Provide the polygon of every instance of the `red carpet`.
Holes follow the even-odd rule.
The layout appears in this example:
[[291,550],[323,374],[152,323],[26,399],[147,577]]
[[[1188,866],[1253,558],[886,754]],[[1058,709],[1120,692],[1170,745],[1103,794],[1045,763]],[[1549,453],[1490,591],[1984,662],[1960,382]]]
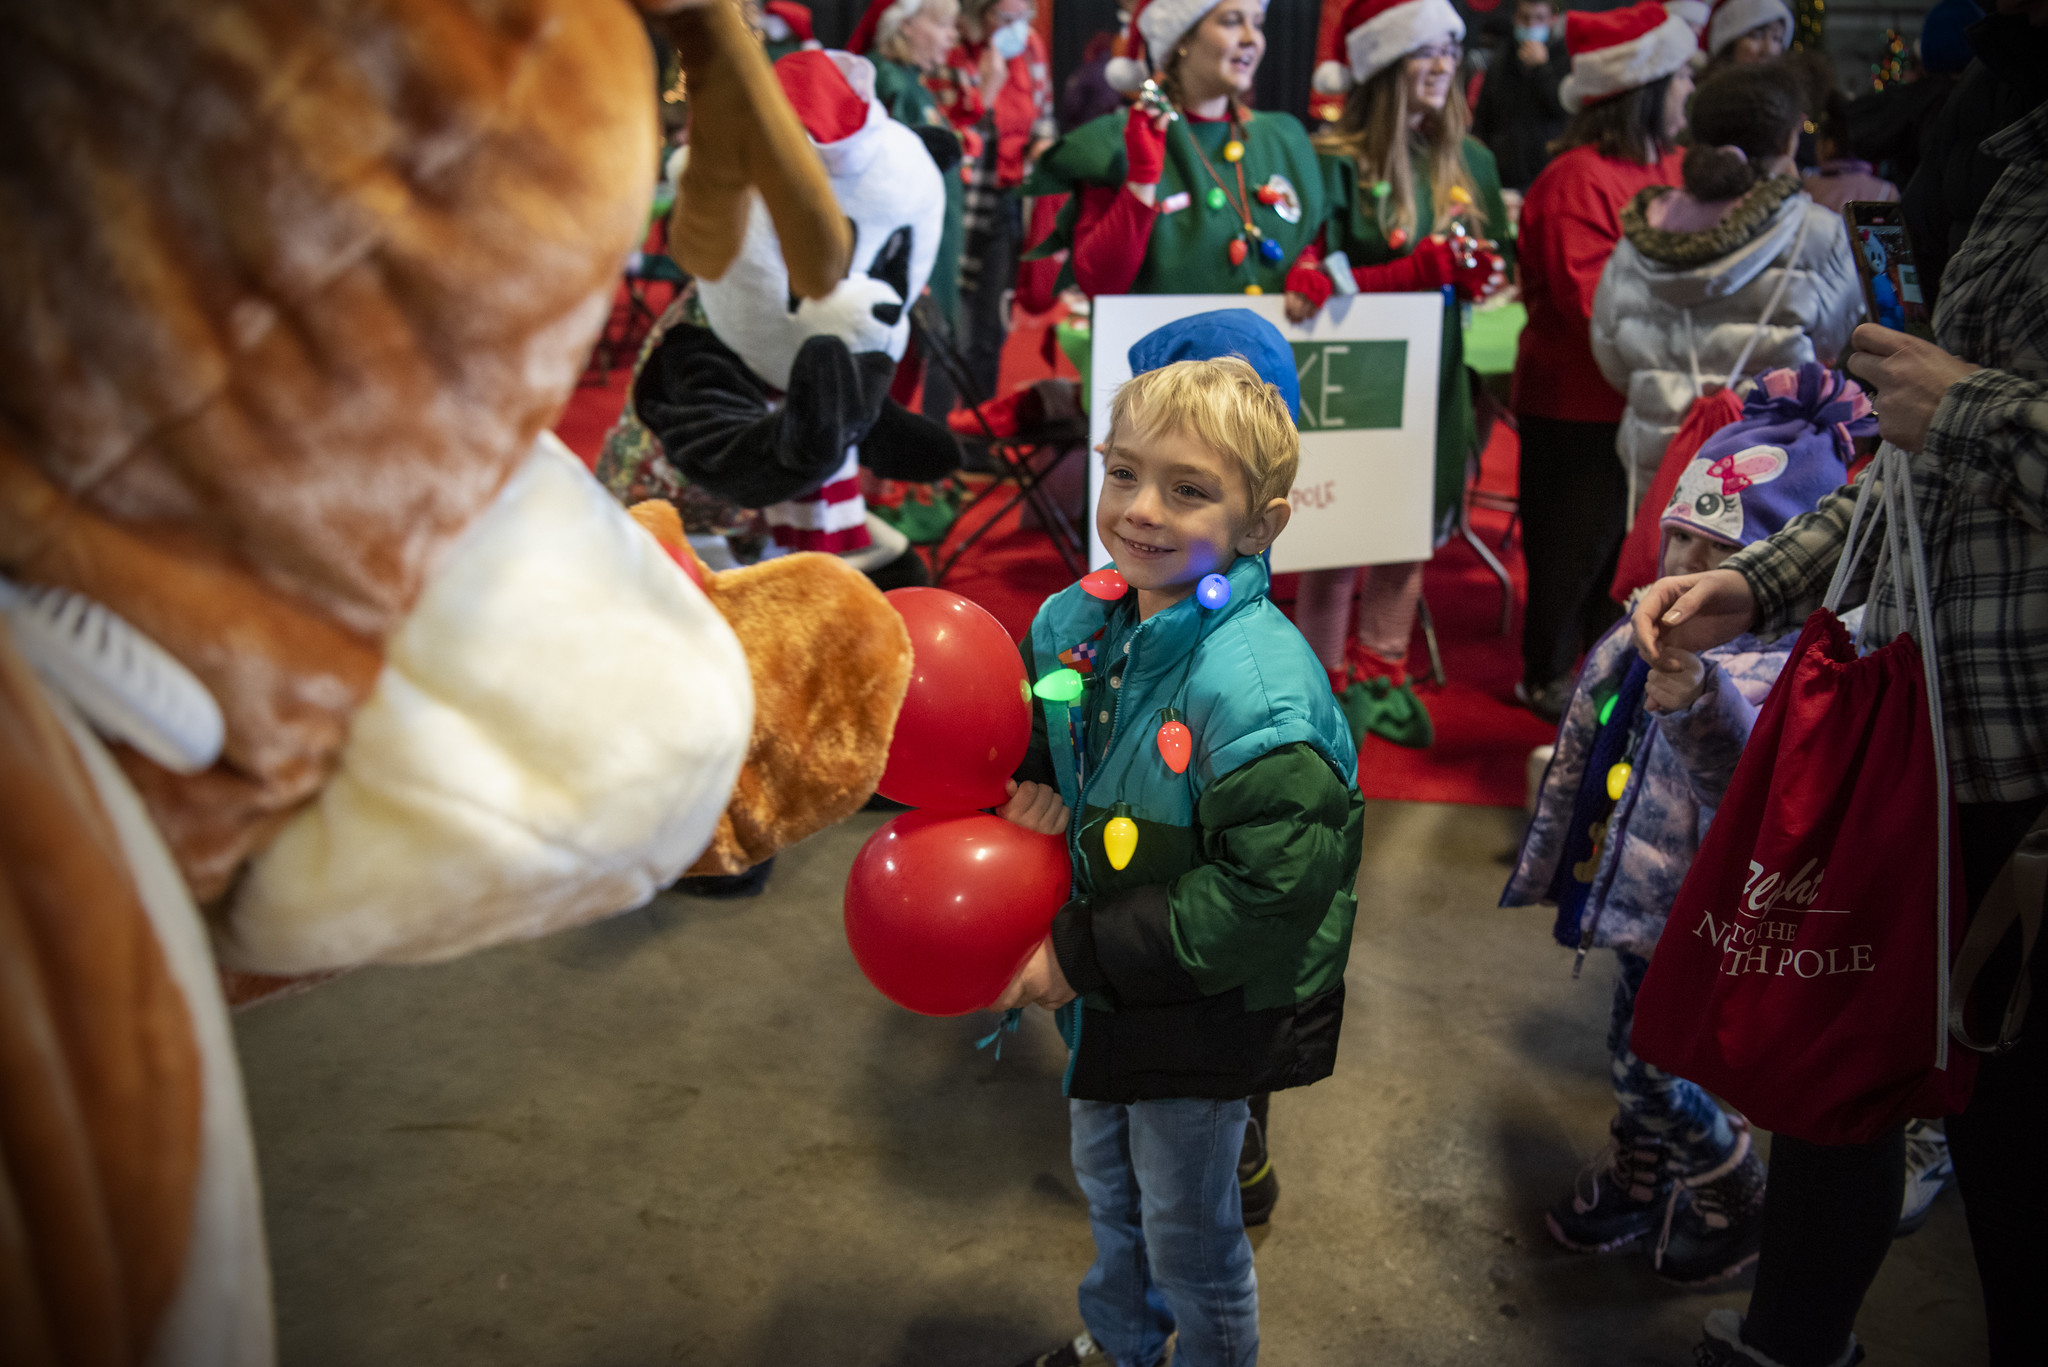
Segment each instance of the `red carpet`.
[[[1406,750],[1369,736],[1361,754],[1359,782],[1365,797],[1521,807],[1527,752],[1551,740],[1555,730],[1512,702],[1512,689],[1520,673],[1519,634],[1524,582],[1518,544],[1502,557],[1514,579],[1516,611],[1509,635],[1497,635],[1500,598],[1497,582],[1465,543],[1455,540],[1440,551],[1425,574],[1425,594],[1434,616],[1448,682],[1440,689],[1425,682],[1417,686],[1434,722],[1437,743],[1427,751]],[[1020,639],[1040,603],[1070,580],[1045,533],[1021,528],[1019,513],[1013,509],[950,572],[944,586],[979,603]],[[588,462],[594,462],[603,438],[624,404],[629,368],[621,364],[604,384],[578,388],[555,428],[564,442]],[[1013,332],[1004,360],[1005,389],[1047,374],[1040,352],[1045,323]],[[1484,455],[1482,481],[1486,487],[1509,492],[1515,487],[1516,435],[1500,425]],[[1508,524],[1506,514],[1481,512],[1475,516],[1478,531],[1495,551]],[[1426,674],[1428,654],[1419,628],[1411,647],[1410,670]],[[955,542],[1005,499],[1000,494],[948,538]],[[1280,575],[1275,584],[1276,600],[1291,604],[1293,578]],[[1059,373],[1072,375],[1061,357]]]

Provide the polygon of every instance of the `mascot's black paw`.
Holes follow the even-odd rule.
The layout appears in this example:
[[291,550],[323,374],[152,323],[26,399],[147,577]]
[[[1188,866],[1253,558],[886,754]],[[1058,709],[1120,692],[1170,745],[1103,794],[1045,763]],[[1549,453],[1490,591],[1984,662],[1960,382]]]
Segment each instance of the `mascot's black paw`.
[[892,400],[883,403],[879,415],[859,446],[859,462],[880,478],[910,483],[928,483],[941,479],[961,468],[962,452],[958,440],[944,425],[911,412]]

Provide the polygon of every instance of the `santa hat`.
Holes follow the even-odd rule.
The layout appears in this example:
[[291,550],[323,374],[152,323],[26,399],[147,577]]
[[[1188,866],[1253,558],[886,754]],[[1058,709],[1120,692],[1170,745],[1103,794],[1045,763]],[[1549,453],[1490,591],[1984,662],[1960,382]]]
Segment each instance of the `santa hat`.
[[1341,20],[1330,30],[1323,61],[1316,66],[1311,84],[1318,93],[1335,96],[1365,83],[1412,52],[1445,38],[1462,39],[1467,27],[1449,0],[1351,0],[1344,5]]
[[846,50],[856,54],[865,54],[893,34],[922,8],[924,0],[871,0],[846,45]]
[[1706,16],[1704,6],[1693,0],[1662,4],[1645,2],[1606,12],[1568,11],[1566,22],[1566,46],[1571,58],[1570,72],[1560,84],[1559,97],[1564,109],[1575,112],[1586,105],[1598,103],[1673,74],[1690,61],[1698,50],[1698,31]]
[[1126,94],[1136,93],[1153,70],[1163,68],[1176,45],[1220,0],[1140,0],[1132,12],[1129,29],[1117,42],[1117,51],[1105,67],[1105,80],[1113,89]]
[[762,30],[771,41],[784,42],[793,38],[804,44],[815,42],[811,9],[792,0],[767,0],[763,6]]
[[1700,44],[1710,55],[1716,55],[1746,33],[1775,22],[1784,24],[1784,40],[1788,45],[1795,27],[1793,14],[1783,0],[1715,0]]
[[831,177],[860,173],[875,154],[878,145],[872,130],[890,118],[874,93],[874,67],[869,60],[841,51],[803,49],[784,56],[772,66],[776,77]]

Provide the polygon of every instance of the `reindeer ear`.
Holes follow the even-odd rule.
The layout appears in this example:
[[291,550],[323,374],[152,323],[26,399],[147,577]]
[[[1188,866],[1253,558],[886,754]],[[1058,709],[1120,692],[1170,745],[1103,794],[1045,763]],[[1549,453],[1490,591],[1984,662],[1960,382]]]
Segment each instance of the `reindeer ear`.
[[1747,479],[1752,485],[1770,482],[1782,475],[1789,465],[1789,456],[1783,449],[1773,446],[1756,446],[1735,455],[1731,463],[1731,472]]

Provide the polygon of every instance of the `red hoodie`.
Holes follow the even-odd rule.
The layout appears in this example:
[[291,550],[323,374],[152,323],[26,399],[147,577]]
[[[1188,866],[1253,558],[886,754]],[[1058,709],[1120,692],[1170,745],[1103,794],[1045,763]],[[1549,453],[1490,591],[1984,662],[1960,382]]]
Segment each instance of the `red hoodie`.
[[1511,405],[1517,413],[1562,420],[1619,423],[1625,410],[1625,397],[1606,382],[1591,352],[1590,327],[1594,297],[1605,264],[1623,235],[1618,213],[1646,185],[1679,185],[1683,152],[1674,150],[1652,166],[1605,157],[1592,146],[1580,146],[1558,156],[1544,168],[1525,195],[1517,241],[1521,293],[1529,318],[1519,341]]

